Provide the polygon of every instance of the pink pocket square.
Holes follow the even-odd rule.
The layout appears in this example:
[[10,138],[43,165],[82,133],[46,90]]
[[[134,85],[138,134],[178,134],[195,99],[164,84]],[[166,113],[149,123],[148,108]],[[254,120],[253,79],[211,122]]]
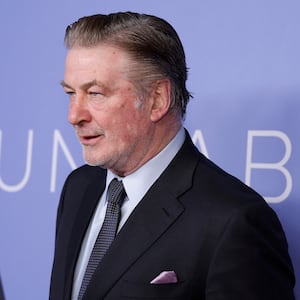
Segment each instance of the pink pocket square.
[[178,282],[176,273],[173,271],[164,271],[162,272],[149,283],[154,284],[161,284],[176,283]]

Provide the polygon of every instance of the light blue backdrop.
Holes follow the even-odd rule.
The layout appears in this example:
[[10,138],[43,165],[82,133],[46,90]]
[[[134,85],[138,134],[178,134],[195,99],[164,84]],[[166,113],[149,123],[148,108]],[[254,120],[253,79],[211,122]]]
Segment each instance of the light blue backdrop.
[[[153,1],[146,0],[106,1],[97,0],[83,1],[76,0],[50,1],[30,0],[26,1],[0,0],[0,36],[1,40],[0,57],[0,239],[0,271],[7,300],[40,300],[48,298],[49,279],[53,252],[56,209],[63,181],[71,169],[82,164],[81,149],[71,128],[66,121],[68,102],[58,83],[63,77],[65,52],[63,41],[64,30],[67,24],[84,15],[124,10],[132,10],[158,15],[168,20],[177,30],[185,46],[190,73],[188,85],[194,96],[189,108],[186,123],[198,148],[222,167],[259,191],[270,203],[279,216],[286,232],[297,277],[300,278],[300,227],[299,223],[300,199],[300,130],[299,125],[300,103],[300,2],[289,0],[282,1],[272,0],[197,0],[189,1],[175,0]],[[300,284],[295,291],[300,300]]]

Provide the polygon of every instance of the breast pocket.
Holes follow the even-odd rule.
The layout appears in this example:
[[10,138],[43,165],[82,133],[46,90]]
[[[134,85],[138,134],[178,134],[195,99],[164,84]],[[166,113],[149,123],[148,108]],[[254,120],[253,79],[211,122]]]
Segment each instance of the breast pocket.
[[164,284],[150,284],[136,283],[125,281],[122,286],[121,294],[124,299],[165,299],[177,299],[188,300],[189,298],[187,291],[186,284],[184,281],[176,283]]

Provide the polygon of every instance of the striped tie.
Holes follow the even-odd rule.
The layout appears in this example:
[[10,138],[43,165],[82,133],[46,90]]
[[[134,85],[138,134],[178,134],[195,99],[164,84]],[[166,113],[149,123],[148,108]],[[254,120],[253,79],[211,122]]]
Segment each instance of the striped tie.
[[101,260],[109,248],[114,239],[116,235],[117,230],[120,218],[121,206],[126,196],[126,193],[122,181],[118,181],[115,177],[111,182],[108,188],[108,201],[106,213],[102,227],[98,235],[90,257],[83,279],[78,298],[80,300],[82,299],[86,290],[95,271]]

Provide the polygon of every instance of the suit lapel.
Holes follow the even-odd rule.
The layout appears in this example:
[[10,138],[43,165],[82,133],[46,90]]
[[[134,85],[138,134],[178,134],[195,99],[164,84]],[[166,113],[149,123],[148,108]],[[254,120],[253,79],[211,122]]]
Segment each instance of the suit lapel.
[[[168,229],[184,210],[182,205],[170,195],[163,198],[156,190],[152,192],[142,200],[142,201],[136,208],[119,233],[97,269],[92,281],[85,299],[92,299],[92,295],[97,295],[98,299],[102,299],[110,288],[135,261]],[[153,222],[153,216],[155,216],[155,222]],[[154,197],[155,201],[151,201]]]
[[[180,201],[180,195],[192,186],[192,178],[196,164],[199,158],[199,153],[188,136],[186,141],[181,149],[169,166],[163,173],[158,180],[150,189],[131,215],[119,233],[97,269],[87,292],[85,299],[91,299],[96,296],[97,298],[102,299],[125,272],[139,257],[151,247],[153,243],[163,235],[166,231],[180,216],[184,211],[184,206]],[[121,254],[126,252],[126,256]]]
[[84,195],[80,200],[78,212],[76,217],[70,239],[68,250],[66,265],[66,287],[65,292],[67,296],[66,299],[70,298],[72,288],[73,280],[73,276],[76,263],[84,236],[89,225],[90,221],[98,203],[101,196],[105,188],[105,182],[106,172],[102,172],[101,176],[96,176],[86,187]]

